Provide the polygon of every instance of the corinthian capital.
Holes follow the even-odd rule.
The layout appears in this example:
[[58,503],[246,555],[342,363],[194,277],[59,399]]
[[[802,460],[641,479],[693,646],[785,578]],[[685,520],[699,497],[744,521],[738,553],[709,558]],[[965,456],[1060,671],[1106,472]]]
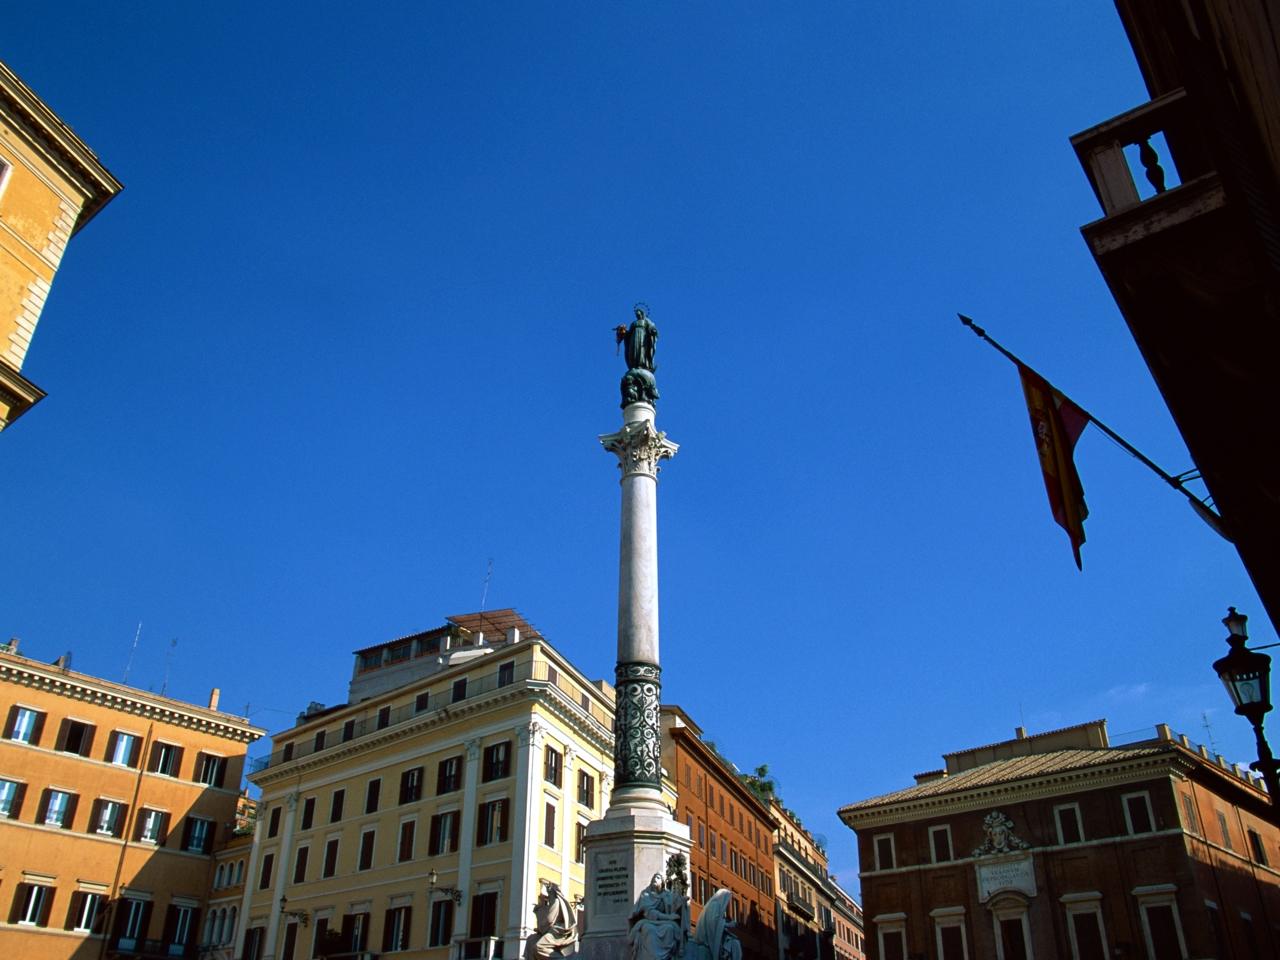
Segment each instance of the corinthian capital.
[[619,432],[598,437],[606,450],[618,456],[623,476],[640,475],[656,479],[660,461],[674,456],[678,449],[678,445],[668,440],[665,433],[657,430],[648,418],[626,423]]

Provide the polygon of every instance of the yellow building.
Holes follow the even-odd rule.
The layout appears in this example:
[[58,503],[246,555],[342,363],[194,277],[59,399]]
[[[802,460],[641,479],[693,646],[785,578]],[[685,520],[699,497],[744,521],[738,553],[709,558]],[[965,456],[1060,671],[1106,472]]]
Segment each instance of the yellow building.
[[250,960],[301,960],[325,953],[401,953],[407,958],[519,958],[534,927],[533,907],[547,884],[556,884],[573,903],[583,896],[582,837],[587,823],[602,814],[611,787],[613,690],[605,681],[590,682],[512,609],[453,617],[437,629],[357,651],[347,704],[329,709],[314,703],[293,727],[276,735],[267,765],[249,776],[262,792],[234,956]]
[[123,188],[68,126],[4,64],[0,62],[0,430],[15,420],[46,395],[43,391],[20,373],[40,316],[69,239]]
[[217,690],[204,708],[71,671],[62,658],[50,665],[18,655],[13,641],[0,649],[0,839],[0,943],[9,957],[36,960],[76,958],[186,956],[193,952],[213,868],[212,852],[217,836],[233,823],[247,744],[263,734],[242,718],[217,711]]

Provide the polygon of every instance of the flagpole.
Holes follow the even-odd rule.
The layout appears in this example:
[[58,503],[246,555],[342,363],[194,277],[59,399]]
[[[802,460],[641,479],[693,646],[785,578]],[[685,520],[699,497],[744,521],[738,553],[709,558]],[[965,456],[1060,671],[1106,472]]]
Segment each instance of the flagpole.
[[[1201,499],[1185,487],[1181,479],[1168,473],[1112,429],[1072,399],[1073,403],[1088,420],[1133,457],[1150,469],[1169,485],[1186,496],[1195,512],[1213,529],[1226,540],[1231,541],[1222,524],[1222,518]],[[957,313],[959,320],[977,336],[1018,366],[1028,369],[1033,369],[1001,344],[989,336],[984,328],[965,315]]]

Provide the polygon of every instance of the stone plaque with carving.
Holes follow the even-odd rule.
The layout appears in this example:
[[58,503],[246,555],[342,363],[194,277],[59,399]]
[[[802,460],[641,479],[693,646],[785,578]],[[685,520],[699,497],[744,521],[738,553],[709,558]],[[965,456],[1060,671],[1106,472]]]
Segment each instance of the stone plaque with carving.
[[627,855],[617,852],[600,852],[595,854],[594,874],[595,886],[592,892],[594,914],[601,916],[623,914],[628,912],[632,904],[630,867]]
[[1037,892],[1032,854],[1024,853],[984,858],[975,864],[979,896],[979,901],[984,903],[994,894],[1001,891],[1012,890],[1020,892],[1029,897],[1035,896]]

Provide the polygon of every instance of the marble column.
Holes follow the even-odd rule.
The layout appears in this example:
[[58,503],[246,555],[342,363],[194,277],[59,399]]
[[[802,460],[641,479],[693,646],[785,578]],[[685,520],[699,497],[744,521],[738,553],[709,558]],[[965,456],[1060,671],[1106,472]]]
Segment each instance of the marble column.
[[586,834],[587,881],[586,888],[587,932],[581,944],[585,960],[621,960],[628,955],[627,934],[631,907],[653,874],[665,874],[668,858],[677,853],[688,857],[691,846],[688,827],[675,821],[663,800],[660,731],[661,675],[659,653],[657,533],[657,482],[660,462],[673,456],[679,448],[654,426],[655,410],[649,402],[633,402],[624,407],[623,427],[618,432],[600,437],[604,448],[618,457],[621,474],[621,517],[613,783],[605,816],[589,825]]

